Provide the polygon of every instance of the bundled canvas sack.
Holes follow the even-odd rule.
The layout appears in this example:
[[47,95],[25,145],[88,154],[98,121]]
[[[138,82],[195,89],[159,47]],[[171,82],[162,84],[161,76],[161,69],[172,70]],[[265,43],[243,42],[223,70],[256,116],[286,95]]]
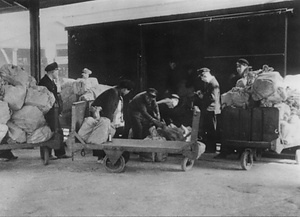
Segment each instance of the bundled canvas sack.
[[275,104],[274,107],[278,108],[279,112],[279,120],[288,120],[288,118],[289,118],[291,114],[291,110],[289,106],[285,103],[278,103],[280,104]]
[[86,85],[86,89],[89,89],[87,90],[91,89],[91,88],[96,86],[99,85],[98,80],[98,79],[94,77],[90,77],[84,80],[87,80],[85,81]]
[[[142,161],[159,162],[163,162],[167,160],[168,154],[169,153],[163,153],[151,152],[153,153],[145,152],[141,152],[140,151],[139,156]],[[149,128],[149,135],[143,140],[149,140],[162,141],[166,141],[166,138],[165,138],[159,134],[158,130],[154,126]]]
[[108,136],[110,133],[112,137],[113,137],[116,131],[114,127],[111,125],[111,121],[108,118],[104,117],[100,117],[100,119],[87,140],[88,143],[99,144],[101,144],[107,141],[108,140]]
[[204,153],[206,149],[206,145],[203,143],[199,141],[197,141],[197,142],[199,149],[197,157],[197,159]]
[[4,124],[0,124],[0,143],[1,143],[3,139],[6,135],[8,131],[8,126]]
[[183,131],[183,135],[185,139],[185,141],[190,142],[191,140],[191,136],[192,128],[190,126],[184,127],[186,126],[182,125],[181,124],[180,129],[184,130]]
[[291,115],[293,116],[290,116],[289,120],[285,121],[285,120],[280,121],[280,134],[284,144],[287,145],[299,145],[300,137],[299,131],[300,127],[300,120],[299,116],[295,115]]
[[158,134],[163,137],[167,139],[165,140],[172,141],[185,141],[184,132],[184,130],[180,128],[175,127],[171,127],[167,126],[166,127],[160,128],[157,129]]
[[29,73],[25,71],[19,66],[14,65],[10,64],[4,64],[0,69],[0,76],[6,81],[10,84],[15,86],[19,85],[27,87],[33,82],[32,77]]
[[81,95],[85,93],[86,92],[86,88],[85,83],[83,79],[79,79],[74,82],[73,83],[73,92],[78,95]]
[[15,86],[9,85],[5,85],[4,88],[4,94],[3,101],[9,102],[8,103],[8,104],[11,110],[16,111],[21,109],[24,103],[26,95],[26,87],[19,85]]
[[84,93],[84,94],[79,97],[79,101],[88,101],[95,100],[95,96],[94,93],[90,90],[88,90],[88,91]]
[[67,112],[71,110],[72,106],[73,103],[77,101],[78,98],[76,94],[74,93],[73,82],[75,82],[75,80],[73,79],[68,79],[64,78],[60,80],[61,84],[61,90],[60,94],[63,102],[63,112],[67,111]]
[[26,135],[25,131],[24,131],[16,125],[10,121],[7,122],[8,130],[8,136],[11,142],[19,143],[23,143],[26,142]]
[[0,102],[0,124],[6,124],[7,122],[11,117],[11,115],[9,107],[7,102],[1,101]]
[[36,80],[33,76],[29,76],[29,78],[28,83],[29,81],[28,87],[31,88],[29,87],[33,87],[37,86],[37,84]]
[[221,100],[222,106],[223,108],[227,106],[232,106],[240,108],[245,108],[248,106],[249,102],[250,95],[247,90],[243,88],[238,88],[236,87],[231,90],[221,95]]
[[11,119],[14,124],[15,124],[26,132],[28,133],[32,133],[34,131],[38,128],[44,126],[46,123],[43,113],[35,106],[24,105],[23,108],[17,111],[13,114]]
[[94,119],[96,118],[90,117],[86,117],[88,118],[85,118],[83,123],[78,132],[78,135],[86,142],[96,126],[97,126],[99,120]]
[[296,74],[298,75],[289,75],[285,76],[284,81],[285,85],[291,89],[295,89],[299,91],[300,91],[300,74]]
[[89,77],[91,78],[83,79],[85,78],[80,78],[76,80],[77,81],[73,83],[74,91],[76,94],[81,95],[85,93],[85,92],[89,90],[93,87],[97,86],[99,84],[97,78]]
[[252,96],[253,100],[258,101],[264,99],[270,102],[275,103],[279,103],[285,100],[286,98],[286,94],[284,81],[282,77],[279,73],[279,72],[274,71],[270,71],[268,72],[264,72],[258,75],[253,84],[252,89]]
[[53,106],[55,102],[55,98],[53,94],[47,88],[43,86],[38,86],[29,88],[28,89],[25,101],[25,105],[28,105],[35,106],[41,110],[43,114],[46,114]]
[[45,125],[35,130],[34,132],[30,133],[27,134],[27,143],[38,143],[50,140],[53,135],[53,133],[50,128],[49,126]]

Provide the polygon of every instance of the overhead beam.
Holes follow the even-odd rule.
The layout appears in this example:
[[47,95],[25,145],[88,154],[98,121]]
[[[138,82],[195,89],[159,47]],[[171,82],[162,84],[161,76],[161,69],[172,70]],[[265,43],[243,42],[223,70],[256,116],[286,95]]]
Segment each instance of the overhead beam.
[[22,3],[18,1],[14,1],[14,4],[24,9],[24,10],[28,10],[29,6],[27,1],[27,3],[23,2],[25,3]]
[[5,3],[11,7],[18,6],[26,10],[28,9],[28,3],[24,2],[22,3],[18,1],[12,0],[0,0]]

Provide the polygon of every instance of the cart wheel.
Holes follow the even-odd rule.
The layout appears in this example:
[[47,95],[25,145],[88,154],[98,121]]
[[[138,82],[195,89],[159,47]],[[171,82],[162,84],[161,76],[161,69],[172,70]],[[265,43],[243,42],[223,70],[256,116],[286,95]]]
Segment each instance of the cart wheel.
[[182,160],[181,167],[183,171],[187,171],[191,169],[192,168],[194,164],[194,160],[190,160],[190,159],[186,157]]
[[260,151],[256,151],[253,155],[253,160],[256,161],[261,160],[262,156],[262,152]]
[[122,155],[123,156],[125,160],[125,164],[129,161],[130,157],[130,152],[126,151],[124,151]]
[[245,150],[241,156],[241,165],[244,170],[250,170],[253,164],[253,154],[251,150]]
[[104,161],[104,163],[103,161],[106,170],[113,173],[119,173],[123,171],[125,167],[125,160],[123,156],[120,156],[120,157],[114,165],[112,164],[107,156],[105,156]]
[[49,159],[50,155],[49,148],[45,146],[44,147],[40,147],[41,158],[44,165],[48,165],[49,163]]

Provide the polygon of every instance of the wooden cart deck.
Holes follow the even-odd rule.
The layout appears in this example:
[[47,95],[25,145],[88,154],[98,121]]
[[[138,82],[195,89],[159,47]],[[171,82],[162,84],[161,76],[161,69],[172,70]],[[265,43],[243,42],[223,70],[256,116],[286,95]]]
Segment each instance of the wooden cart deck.
[[[75,150],[86,149],[100,150],[104,150],[107,156],[108,160],[110,160],[112,164],[115,164],[121,156],[123,152],[147,152],[151,153],[155,152],[160,153],[180,153],[184,155],[186,159],[184,160],[187,162],[192,162],[199,157],[199,149],[197,141],[198,137],[198,131],[200,116],[200,111],[197,106],[194,109],[194,114],[192,126],[191,138],[191,142],[179,141],[170,141],[148,140],[124,139],[114,139],[110,142],[106,142],[101,144],[88,144],[83,141],[77,133],[84,120],[89,114],[89,102],[77,102],[73,103],[72,110],[72,117],[71,132],[67,141],[67,143],[73,154]],[[184,170],[187,169],[185,165]]]
[[[49,149],[59,149],[61,144],[62,137],[63,136],[56,132],[55,131],[52,137],[52,138],[47,141],[36,143],[17,143],[1,144],[0,146],[0,150],[11,150],[29,148],[40,147],[41,151],[41,158],[44,165],[48,165],[49,161],[50,154]],[[55,126],[58,126],[58,108],[55,107],[54,113],[56,118]]]

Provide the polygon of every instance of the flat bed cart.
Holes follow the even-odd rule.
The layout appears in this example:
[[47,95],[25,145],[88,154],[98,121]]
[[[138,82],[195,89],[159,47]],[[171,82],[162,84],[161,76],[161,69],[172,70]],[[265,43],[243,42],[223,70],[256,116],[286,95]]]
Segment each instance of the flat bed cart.
[[[49,163],[50,152],[50,148],[53,149],[57,149],[61,148],[59,147],[61,143],[62,139],[62,135],[56,132],[54,132],[54,133],[50,140],[38,143],[16,143],[4,144],[0,144],[0,150],[9,150],[20,149],[29,148],[40,147],[40,154],[42,161],[44,165],[48,165]],[[55,108],[55,117],[57,117],[56,119],[55,126],[58,126],[57,119],[58,121],[58,108]]]
[[261,156],[262,152],[268,150],[277,152],[279,154],[284,149],[299,146],[300,144],[284,144],[280,138],[279,131],[280,127],[279,118],[279,110],[274,107],[262,107],[249,109],[245,109],[229,107],[225,107],[222,111],[221,118],[222,116],[221,133],[221,144],[222,148],[233,150],[232,149],[237,150],[241,155],[240,163],[242,168],[245,170],[250,170],[253,164],[253,162],[257,157]]
[[195,160],[200,157],[199,150],[199,146],[197,142],[198,136],[198,129],[200,117],[200,111],[198,107],[194,107],[194,112],[193,119],[191,137],[191,142],[175,141],[140,140],[128,139],[112,139],[111,143],[110,141],[100,144],[86,144],[77,133],[85,118],[88,114],[89,108],[88,110],[89,102],[79,102],[73,103],[72,110],[71,131],[69,137],[66,142],[72,153],[72,158],[73,160],[75,150],[93,149],[91,150],[104,150],[106,156],[104,159],[104,165],[107,171],[112,172],[122,172],[129,158],[124,157],[123,153],[128,152],[169,153],[178,153],[184,156],[181,166],[182,170],[186,171],[192,168]]

